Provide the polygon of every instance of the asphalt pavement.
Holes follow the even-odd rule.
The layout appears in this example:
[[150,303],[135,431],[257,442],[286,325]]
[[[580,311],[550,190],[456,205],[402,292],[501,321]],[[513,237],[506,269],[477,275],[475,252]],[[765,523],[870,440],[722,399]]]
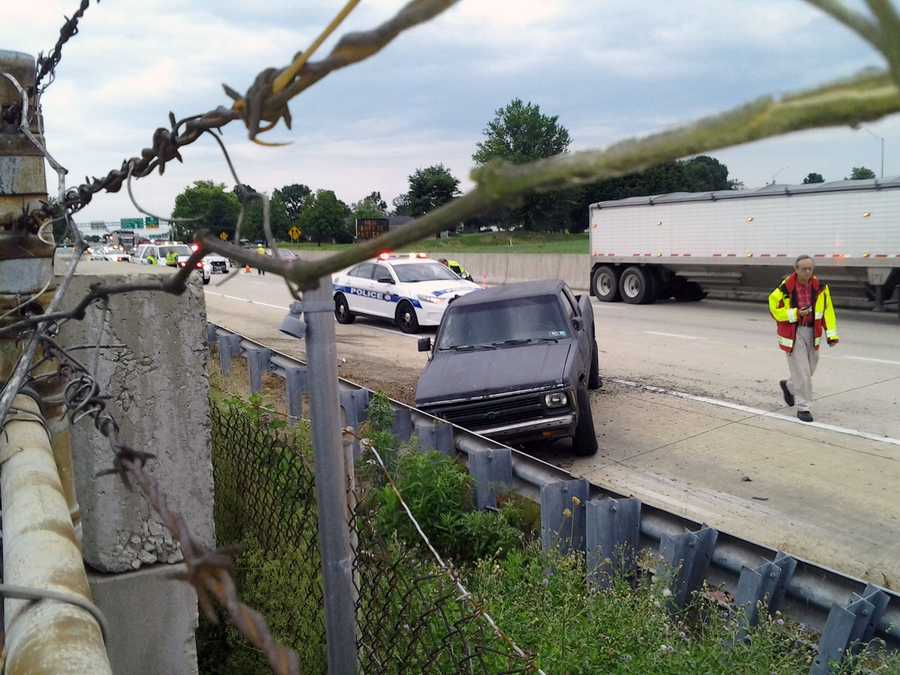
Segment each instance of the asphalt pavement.
[[[594,303],[604,388],[591,398],[600,451],[594,458],[575,458],[565,447],[548,449],[540,455],[602,485],[750,540],[771,546],[900,591],[900,334],[896,316],[854,311],[837,312],[841,343],[832,350],[824,346],[815,379],[814,425],[802,424],[783,403],[777,381],[788,376],[785,355],[777,348],[774,325],[764,305],[707,300],[699,303],[659,303],[647,306]],[[339,373],[410,403],[426,356],[417,352],[415,336],[404,335],[385,322],[358,320],[353,326],[337,325]],[[281,335],[277,329],[291,301],[283,280],[254,273],[238,275],[222,287],[218,276],[206,288],[208,319],[281,350],[303,358],[303,342]]]

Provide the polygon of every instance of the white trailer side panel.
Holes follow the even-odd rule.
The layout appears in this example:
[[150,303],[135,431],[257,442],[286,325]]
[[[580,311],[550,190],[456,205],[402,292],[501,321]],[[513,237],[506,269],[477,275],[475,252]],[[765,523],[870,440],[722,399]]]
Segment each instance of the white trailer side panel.
[[748,258],[784,256],[791,259],[803,253],[823,258],[841,258],[841,266],[868,266],[877,261],[900,266],[900,188],[891,188],[802,193],[789,195],[744,196],[700,201],[683,201],[619,206],[610,201],[591,208],[591,255],[607,258],[664,257],[723,258],[722,263],[746,264]]

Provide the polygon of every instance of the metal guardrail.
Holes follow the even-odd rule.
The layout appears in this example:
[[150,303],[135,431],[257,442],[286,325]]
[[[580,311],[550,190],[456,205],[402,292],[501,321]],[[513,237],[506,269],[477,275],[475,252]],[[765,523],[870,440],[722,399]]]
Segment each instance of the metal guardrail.
[[[703,581],[723,587],[735,596],[737,604],[752,609],[765,595],[772,610],[776,607],[789,616],[823,633],[820,651],[837,659],[851,641],[879,637],[891,648],[900,650],[900,595],[856,578],[724,532],[717,531],[689,519],[646,504],[639,504],[638,522],[639,548],[650,550],[684,570],[678,573],[683,582],[695,586]],[[613,512],[619,504],[638,501],[574,476],[567,471],[400,402],[391,399],[395,414],[394,432],[402,442],[417,435],[421,445],[446,453],[458,452],[466,457],[476,486],[476,501],[481,508],[491,505],[494,484],[506,481],[516,493],[539,502],[551,503],[561,489],[588,501],[607,500]],[[302,399],[309,386],[305,363],[215,324],[208,323],[208,342],[217,346],[222,373],[229,375],[234,357],[247,360],[251,393],[261,390],[263,373],[273,373],[286,382],[288,416],[298,420],[303,416]],[[340,377],[338,389],[346,425],[356,427],[364,421],[371,390]],[[574,521],[581,530],[580,543],[573,534],[567,544],[579,545],[583,552],[592,532],[584,535],[584,515]],[[542,515],[542,528],[546,533],[548,520]]]

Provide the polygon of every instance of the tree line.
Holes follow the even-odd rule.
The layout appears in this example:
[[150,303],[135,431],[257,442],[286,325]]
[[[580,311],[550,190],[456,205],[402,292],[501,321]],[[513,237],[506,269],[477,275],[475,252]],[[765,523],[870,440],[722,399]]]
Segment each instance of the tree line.
[[[621,177],[526,197],[520,203],[480,215],[460,224],[467,229],[477,229],[489,226],[543,232],[581,232],[588,226],[588,206],[594,202],[674,192],[695,192],[742,189],[744,184],[730,178],[727,166],[712,157],[703,155],[672,162]],[[287,241],[292,226],[299,228],[303,239],[318,242],[348,243],[353,241],[356,219],[395,216],[419,217],[460,195],[459,181],[445,165],[439,163],[414,170],[408,178],[408,190],[393,199],[390,208],[379,191],[373,191],[356,203],[348,204],[338,198],[333,190],[312,188],[298,183],[282,186],[271,193],[270,220],[274,237]],[[545,114],[537,104],[516,99],[498,110],[486,126],[472,156],[476,168],[500,161],[520,164],[568,152],[572,143],[572,136],[555,115]],[[195,182],[176,197],[172,218],[195,218],[190,221],[173,224],[173,237],[185,241],[191,240],[194,229],[204,228],[230,238],[236,226],[241,205],[236,192],[228,190],[224,184],[204,180]],[[264,239],[261,201],[253,200],[246,204],[241,237],[253,241]],[[849,180],[875,178],[875,173],[865,167],[853,167]],[[825,182],[822,174],[811,172],[802,180],[806,184]]]

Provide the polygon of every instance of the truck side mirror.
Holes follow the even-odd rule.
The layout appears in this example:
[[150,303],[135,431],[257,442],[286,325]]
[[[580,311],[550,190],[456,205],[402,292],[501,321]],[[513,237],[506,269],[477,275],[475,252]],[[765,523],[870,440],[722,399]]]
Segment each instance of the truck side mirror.
[[432,347],[432,343],[430,337],[419,338],[417,343],[418,345],[418,352],[427,352],[431,351]]

